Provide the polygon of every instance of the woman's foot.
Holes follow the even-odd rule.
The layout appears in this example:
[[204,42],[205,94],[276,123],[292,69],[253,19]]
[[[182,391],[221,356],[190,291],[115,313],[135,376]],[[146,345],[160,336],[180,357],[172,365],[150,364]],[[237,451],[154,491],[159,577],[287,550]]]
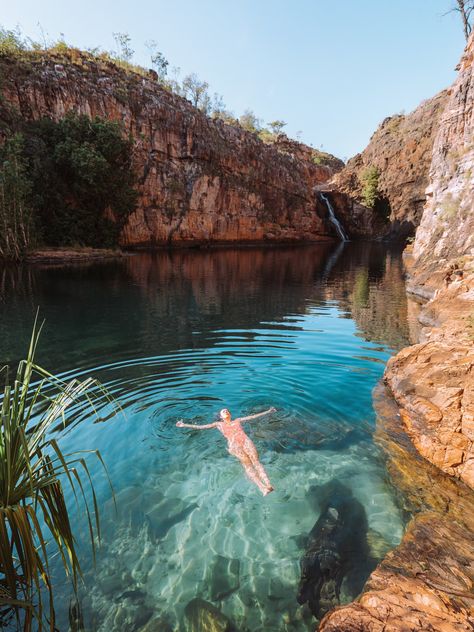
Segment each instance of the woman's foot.
[[271,485],[267,487],[262,492],[264,496],[265,496],[274,491],[274,489]]

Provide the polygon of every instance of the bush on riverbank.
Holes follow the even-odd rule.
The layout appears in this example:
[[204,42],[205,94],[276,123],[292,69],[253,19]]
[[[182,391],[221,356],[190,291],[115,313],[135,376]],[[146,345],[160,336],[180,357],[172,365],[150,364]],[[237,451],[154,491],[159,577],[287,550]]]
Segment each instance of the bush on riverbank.
[[119,124],[101,119],[71,113],[58,122],[47,118],[22,124],[7,140],[0,150],[0,193],[4,193],[0,205],[1,219],[8,228],[8,245],[4,234],[0,242],[0,256],[19,259],[34,242],[48,246],[64,246],[79,245],[97,247],[112,247],[116,245],[121,226],[134,207],[136,199],[131,161],[132,141],[123,137]]
[[15,134],[0,147],[0,257],[7,259],[20,259],[28,247],[31,241],[32,221],[31,196],[31,183],[27,174],[27,163],[23,154],[24,150],[23,137],[19,134]]

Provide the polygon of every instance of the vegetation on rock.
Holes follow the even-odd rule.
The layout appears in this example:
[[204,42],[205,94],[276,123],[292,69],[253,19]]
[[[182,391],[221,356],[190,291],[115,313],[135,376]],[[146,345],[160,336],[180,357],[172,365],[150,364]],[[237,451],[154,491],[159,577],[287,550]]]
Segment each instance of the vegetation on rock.
[[24,155],[24,143],[21,134],[13,134],[0,148],[0,257],[7,259],[13,259],[17,260],[22,258],[31,242],[32,228],[32,219],[31,196],[32,191],[31,182],[27,174],[27,162]]
[[379,171],[375,166],[371,166],[362,171],[360,178],[362,186],[362,198],[365,205],[370,208],[374,208],[379,195],[378,185],[379,181]]
[[33,224],[37,242],[48,246],[80,245],[99,247],[110,247],[116,245],[121,226],[134,207],[136,198],[131,161],[132,141],[124,138],[119,124],[97,118],[92,119],[71,113],[58,122],[47,118],[20,124],[17,131],[8,138],[0,150],[0,219],[3,228],[0,240],[0,255],[6,258],[20,259],[32,244]]
[[[210,117],[221,120],[227,124],[240,127],[259,136],[266,143],[274,143],[287,124],[281,120],[271,121],[266,128],[252,110],[247,109],[239,118],[226,107],[222,95],[211,93],[209,83],[201,79],[193,72],[180,79],[181,68],[172,67],[171,77],[168,72],[169,62],[159,48],[157,42],[153,40],[144,43],[149,52],[151,69],[147,69],[133,63],[134,52],[130,34],[118,32],[112,33],[118,50],[112,51],[103,50],[98,47],[80,50],[68,44],[63,37],[56,41],[46,41],[42,44],[23,35],[19,27],[14,30],[9,30],[0,26],[0,57],[19,58],[23,60],[36,60],[46,53],[57,55],[59,62],[81,64],[85,61],[92,61],[98,64],[112,64],[125,70],[155,80],[166,89],[189,100],[194,106]],[[122,96],[125,103],[126,94]]]

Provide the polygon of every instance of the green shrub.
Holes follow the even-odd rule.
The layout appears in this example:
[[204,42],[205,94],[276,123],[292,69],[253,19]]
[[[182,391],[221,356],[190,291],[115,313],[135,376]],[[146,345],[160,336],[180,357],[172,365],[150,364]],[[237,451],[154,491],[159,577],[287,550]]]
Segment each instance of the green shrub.
[[28,49],[28,44],[21,35],[20,30],[9,30],[0,26],[0,56],[15,55]]
[[311,158],[313,163],[317,165],[330,165],[333,158],[331,155],[326,152],[321,151],[317,150],[313,150],[313,152]]
[[379,170],[374,166],[370,166],[363,171],[360,177],[360,181],[362,185],[362,198],[365,206],[373,209],[379,196],[379,191],[378,187],[379,181]]
[[31,190],[31,183],[27,175],[27,164],[23,154],[24,146],[24,141],[21,134],[15,134],[0,147],[0,258],[20,260],[30,245],[32,229]]
[[28,162],[33,194],[32,201],[43,241],[46,245],[57,246],[78,244],[97,247],[110,247],[115,245],[123,222],[134,207],[136,200],[136,193],[133,187],[134,179],[131,167],[131,141],[123,138],[120,126],[116,123],[97,118],[91,119],[86,116],[71,113],[57,123],[47,118],[25,125],[25,157]]

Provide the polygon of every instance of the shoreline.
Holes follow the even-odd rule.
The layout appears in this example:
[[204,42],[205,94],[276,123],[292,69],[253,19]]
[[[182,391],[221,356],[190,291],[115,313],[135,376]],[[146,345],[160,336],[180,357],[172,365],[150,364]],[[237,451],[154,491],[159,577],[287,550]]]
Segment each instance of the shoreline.
[[94,261],[98,260],[120,258],[124,256],[123,251],[115,249],[107,249],[86,247],[74,248],[67,248],[60,247],[56,248],[45,248],[32,251],[28,253],[23,261],[14,263],[63,263],[89,261]]
[[[474,258],[466,262],[462,276],[443,281],[439,268],[425,278],[431,281],[430,287],[414,283],[410,276],[410,259],[408,255],[406,290],[424,302],[418,319],[421,325],[417,342],[403,349],[388,360],[382,382],[375,388],[373,398],[377,421],[374,439],[382,449],[393,486],[399,492],[403,509],[411,517],[400,544],[385,557],[369,578],[360,596],[353,602],[327,614],[318,628],[323,632],[365,632],[435,630],[445,632],[466,632],[473,629],[474,587],[474,497],[473,410],[474,387],[471,369],[474,365],[473,326],[470,335],[465,321],[474,313]],[[439,284],[435,290],[434,278]]]
[[458,480],[448,476],[421,456],[400,423],[399,409],[388,388],[381,382],[374,390],[374,405],[377,415],[377,425],[374,439],[385,455],[387,468],[395,489],[399,492],[403,510],[411,516],[400,544],[388,553],[369,577],[362,593],[353,603],[336,608],[324,617],[318,629],[322,632],[366,632],[435,630],[441,632],[466,632],[472,630],[474,570],[470,562],[474,556],[474,491]]

